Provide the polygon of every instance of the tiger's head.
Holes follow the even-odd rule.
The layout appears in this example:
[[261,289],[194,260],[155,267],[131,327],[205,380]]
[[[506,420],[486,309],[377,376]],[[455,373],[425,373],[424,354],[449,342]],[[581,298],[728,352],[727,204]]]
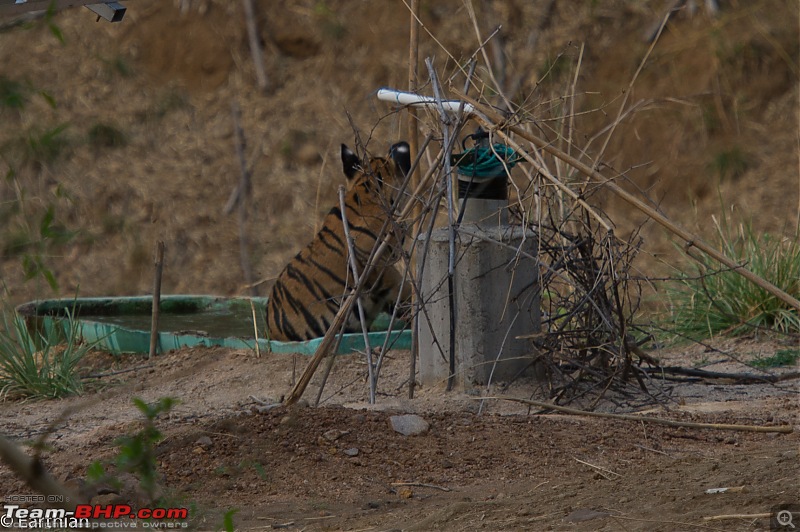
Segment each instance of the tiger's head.
[[[346,200],[348,221],[351,226],[368,228],[375,236],[381,231],[387,231],[392,235],[389,239],[390,252],[386,258],[389,262],[396,262],[399,258],[406,228],[404,224],[387,223],[393,209],[395,217],[398,213],[396,204],[399,200],[401,187],[411,167],[410,149],[408,143],[400,142],[391,146],[388,158],[378,157],[371,158],[365,163],[351,150],[345,144],[341,145],[341,156],[344,172],[348,182]],[[358,248],[360,243],[369,247],[367,241],[372,239],[363,233],[354,235]]]
[[391,146],[388,158],[377,157],[369,159],[368,163],[364,165],[357,155],[350,148],[343,144],[341,146],[341,155],[343,170],[348,181],[348,190],[350,191],[358,187],[362,187],[368,192],[382,198],[386,206],[392,206],[398,199],[399,189],[411,167],[410,149],[407,142],[399,142]]

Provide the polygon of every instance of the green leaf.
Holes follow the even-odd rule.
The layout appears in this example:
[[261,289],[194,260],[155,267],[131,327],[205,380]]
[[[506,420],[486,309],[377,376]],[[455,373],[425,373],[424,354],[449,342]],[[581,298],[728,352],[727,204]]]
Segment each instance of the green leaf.
[[51,32],[56,38],[60,42],[64,44],[64,39],[63,34],[58,26],[53,22],[53,18],[54,18],[57,12],[56,1],[52,1],[48,7],[45,18],[46,23]]
[[50,204],[44,214],[40,222],[40,235],[43,239],[54,236],[55,233],[52,231],[51,226],[54,219],[54,208],[52,204]]
[[48,284],[53,291],[56,292],[58,291],[58,283],[52,271],[48,269],[44,268],[40,271],[45,278]]
[[105,470],[101,462],[97,461],[93,461],[87,469],[87,479],[91,481],[96,481],[102,479],[105,475]]
[[226,532],[234,532],[235,528],[233,520],[233,516],[238,512],[238,509],[234,508],[229,510],[224,514],[223,519],[223,527]]
[[47,92],[43,90],[42,89],[39,93],[45,100],[49,105],[50,107],[54,109],[57,107],[55,98]]

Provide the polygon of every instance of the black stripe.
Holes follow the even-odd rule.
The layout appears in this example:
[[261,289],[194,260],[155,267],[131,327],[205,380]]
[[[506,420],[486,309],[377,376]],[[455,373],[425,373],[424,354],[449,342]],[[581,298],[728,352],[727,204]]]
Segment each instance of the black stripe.
[[[318,235],[320,242],[332,251],[342,256],[342,250],[344,246],[344,243],[340,237],[333,231],[326,226],[324,226]],[[328,242],[329,237],[335,241],[336,245],[334,245]]]
[[327,329],[324,330],[320,328],[320,325],[317,317],[313,316],[305,307],[302,310],[302,314],[305,320],[308,327],[314,335],[308,339],[325,336],[324,335]]
[[337,313],[340,306],[340,302],[327,291],[317,280],[313,281],[323,296],[326,308],[332,313],[335,314]]
[[[270,306],[274,308],[271,313],[271,317],[277,332],[281,334],[289,340],[298,340],[300,339],[288,320],[286,315],[279,303],[277,295],[277,290],[273,289],[272,298],[270,301]],[[274,287],[280,289],[282,286]]]
[[285,319],[285,314],[284,317],[283,322],[281,330],[286,338],[291,341],[299,341],[303,339],[294,329],[289,321]]
[[291,292],[282,284],[281,287],[282,295],[281,299],[287,304],[297,313],[301,311],[301,305],[295,298]]
[[342,212],[338,206],[335,206],[330,209],[328,216],[332,216],[336,218],[337,220],[341,221],[342,216]]
[[350,226],[349,228],[351,233],[354,232],[362,234],[367,235],[372,239],[377,241],[378,237],[369,227],[359,226]]
[[280,307],[278,301],[276,292],[273,287],[273,289],[270,295],[269,304],[269,308],[268,310],[270,321],[272,321],[276,329],[281,329],[279,323]]
[[[361,209],[355,207],[347,203],[345,203],[345,207],[354,214],[356,215],[354,216],[360,217],[361,215]],[[349,219],[348,217],[348,226],[350,224]],[[341,218],[341,211],[339,211],[339,214]],[[361,207],[360,203],[358,207]],[[350,215],[347,216],[349,217]]]
[[332,280],[341,285],[345,287],[346,281],[340,277],[334,272],[325,266],[313,259],[311,259],[308,261],[320,270],[320,271],[324,273]]
[[[283,289],[283,285],[280,281],[276,281],[271,292],[269,301],[272,308],[272,313],[275,317],[279,316],[283,307],[283,298],[281,292]],[[276,326],[277,324],[277,317],[276,319]]]
[[311,281],[305,274],[302,270],[296,268],[290,263],[286,268],[286,272],[289,277],[290,278],[295,280],[302,284],[308,291],[314,299],[319,300],[320,296],[315,289],[314,285]]
[[334,297],[327,290],[323,285],[316,280],[313,280],[314,284],[319,291],[322,297],[321,301],[322,300],[327,301],[325,302],[335,301]]
[[[302,305],[289,291],[284,288],[284,298],[289,304],[295,312],[301,315],[306,323],[307,327],[306,332],[310,329],[315,336],[308,336],[309,339],[325,335],[325,331],[321,331],[315,316],[310,313],[306,305]],[[286,328],[291,330],[294,337],[301,338],[287,322]]]

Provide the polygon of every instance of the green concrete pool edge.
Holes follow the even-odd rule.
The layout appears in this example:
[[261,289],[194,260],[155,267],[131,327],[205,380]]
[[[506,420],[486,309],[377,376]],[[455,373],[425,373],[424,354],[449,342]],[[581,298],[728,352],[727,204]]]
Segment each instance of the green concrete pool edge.
[[[68,334],[69,321],[66,317],[47,315],[85,307],[111,309],[117,308],[130,310],[145,307],[149,308],[152,303],[152,296],[129,296],[40,300],[24,303],[16,308],[16,316],[25,320],[30,335],[33,329],[47,334],[53,331],[64,336]],[[114,354],[129,353],[149,353],[150,332],[95,321],[81,320],[78,312],[77,323],[79,328],[77,334],[83,341]],[[182,348],[203,346],[208,347],[218,346],[230,348],[255,350],[256,338],[228,337],[224,338],[167,332],[158,332],[158,353]],[[256,309],[265,307],[267,298],[229,297],[202,295],[166,295],[161,298],[162,312],[177,308],[209,308],[215,305],[245,305],[249,308],[252,301]],[[269,341],[265,338],[258,338],[258,350],[263,353],[313,355],[323,338],[300,342]],[[342,335],[337,354],[345,354],[366,349],[362,332]],[[392,331],[387,344],[392,349],[411,349],[411,334],[408,330]],[[370,347],[381,346],[386,342],[387,332],[381,331],[367,334]]]

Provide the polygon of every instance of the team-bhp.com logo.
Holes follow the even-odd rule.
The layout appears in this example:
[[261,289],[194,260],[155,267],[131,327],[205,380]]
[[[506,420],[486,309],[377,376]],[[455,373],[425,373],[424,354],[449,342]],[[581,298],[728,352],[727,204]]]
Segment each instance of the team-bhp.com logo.
[[79,505],[72,511],[56,508],[24,508],[14,504],[5,504],[0,520],[0,526],[5,528],[26,529],[81,528],[107,528],[123,526],[127,528],[187,528],[188,508],[142,508],[135,511],[130,505]]

